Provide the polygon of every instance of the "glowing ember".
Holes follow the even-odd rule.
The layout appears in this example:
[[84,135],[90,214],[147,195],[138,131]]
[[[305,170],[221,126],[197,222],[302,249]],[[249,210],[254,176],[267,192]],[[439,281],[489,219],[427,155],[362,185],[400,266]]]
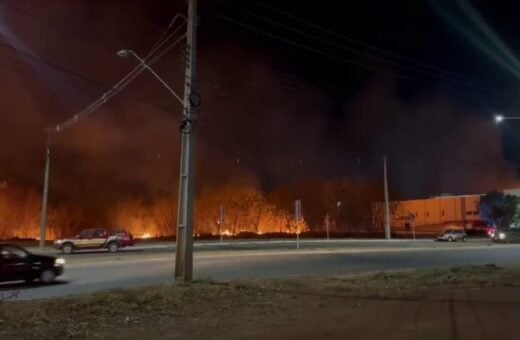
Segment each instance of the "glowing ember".
[[232,236],[233,234],[228,230],[224,230],[222,234],[226,236]]

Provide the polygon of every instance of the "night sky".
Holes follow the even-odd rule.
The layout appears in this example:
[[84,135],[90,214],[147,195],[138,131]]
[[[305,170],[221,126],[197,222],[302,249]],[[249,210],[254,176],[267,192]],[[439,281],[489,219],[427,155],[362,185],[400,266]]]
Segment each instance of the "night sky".
[[[510,1],[381,1],[345,2],[227,1],[201,1],[199,33],[199,89],[202,102],[198,138],[198,190],[236,181],[259,186],[267,191],[300,178],[366,177],[379,183],[382,179],[382,155],[388,155],[391,192],[402,197],[419,197],[446,193],[479,193],[494,189],[518,186],[519,140],[520,126],[512,120],[497,128],[493,121],[493,114],[520,115],[517,93],[520,68],[517,49],[520,24],[515,16],[519,8]],[[177,12],[185,10],[183,1],[4,0],[0,2],[0,154],[0,178],[41,189],[45,139],[43,129],[66,119],[86,106],[127,73],[135,63],[115,56],[120,49],[129,48],[144,56]],[[78,201],[96,197],[99,206],[130,195],[150,198],[177,191],[180,105],[147,73],[111,102],[79,125],[54,137],[51,200]],[[153,67],[181,94],[183,73],[181,50],[175,49]]]

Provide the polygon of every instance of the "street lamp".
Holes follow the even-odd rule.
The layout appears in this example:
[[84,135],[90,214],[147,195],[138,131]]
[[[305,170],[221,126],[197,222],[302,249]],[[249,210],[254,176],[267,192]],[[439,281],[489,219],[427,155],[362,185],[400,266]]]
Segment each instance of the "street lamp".
[[163,79],[147,64],[145,60],[140,57],[133,51],[129,49],[123,49],[118,52],[117,53],[118,56],[123,58],[127,58],[130,56],[132,56],[138,60],[141,65],[145,68],[165,87],[166,87],[169,92],[184,106],[184,102],[181,98]]
[[178,226],[176,237],[175,278],[180,281],[191,281],[192,277],[192,248],[193,237],[192,233],[193,213],[193,167],[193,156],[192,145],[193,129],[191,123],[191,112],[189,107],[191,104],[189,100],[183,100],[146,62],[133,51],[129,49],[123,49],[116,53],[119,57],[126,58],[132,56],[160,82],[184,107],[184,118],[182,126],[181,165],[179,187],[178,212]]
[[502,122],[504,119],[505,118],[501,115],[495,115],[495,121],[497,124]]
[[193,222],[194,198],[195,194],[194,187],[195,181],[194,177],[195,159],[195,135],[197,118],[196,113],[199,104],[196,89],[196,50],[197,10],[197,0],[188,0],[188,18],[186,40],[186,55],[184,93],[184,99],[180,98],[162,78],[150,68],[146,62],[131,50],[123,49],[116,54],[121,57],[127,57],[131,55],[138,60],[141,65],[148,70],[182,104],[184,109],[181,127],[181,145],[178,202],[175,267],[175,281],[191,281],[193,274]]
[[[132,54],[138,59],[143,67],[137,67],[110,89],[102,94],[102,96],[80,112],[76,114],[70,119],[54,127],[46,130],[48,135],[46,149],[46,155],[44,181],[44,185],[42,197],[42,202],[40,228],[40,248],[44,248],[46,239],[47,217],[47,209],[49,186],[49,178],[51,155],[51,140],[52,134],[57,134],[71,127],[89,115],[107,102],[111,98],[121,91],[125,87],[144,69],[149,69],[174,96],[184,104],[185,101],[180,100],[179,96],[147,65],[145,61],[140,58],[130,50],[122,50],[117,54],[122,57],[126,57]],[[195,6],[196,0],[190,0],[190,12],[193,19],[195,12]],[[194,121],[191,107],[187,110],[185,106],[185,111],[189,111],[188,118]],[[179,15],[179,13],[173,20],[170,27]],[[190,80],[188,85],[191,85],[191,77],[186,78]],[[185,126],[191,127],[191,124],[182,124]],[[181,36],[173,45],[180,41]],[[188,94],[193,94],[190,90]],[[165,41],[169,39],[168,36]]]

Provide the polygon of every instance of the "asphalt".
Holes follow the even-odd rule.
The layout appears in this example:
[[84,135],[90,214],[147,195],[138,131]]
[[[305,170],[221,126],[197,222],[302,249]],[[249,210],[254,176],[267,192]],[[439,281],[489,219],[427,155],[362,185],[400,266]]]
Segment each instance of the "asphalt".
[[[321,275],[370,272],[374,271],[490,264],[503,265],[520,265],[520,245],[497,245],[485,240],[481,240],[462,243],[438,243],[430,240],[412,241],[378,241],[368,240],[328,241],[302,241],[298,250],[293,240],[261,242],[198,243],[195,248],[194,265],[194,279],[226,280],[311,275]],[[114,254],[103,252],[88,252],[63,256],[67,262],[65,273],[55,284],[49,285],[31,284],[33,285],[7,284],[0,285],[0,295],[16,294],[16,298],[21,300],[46,298],[94,292],[110,289],[156,285],[173,282],[174,262],[174,248],[170,243],[140,245]]]

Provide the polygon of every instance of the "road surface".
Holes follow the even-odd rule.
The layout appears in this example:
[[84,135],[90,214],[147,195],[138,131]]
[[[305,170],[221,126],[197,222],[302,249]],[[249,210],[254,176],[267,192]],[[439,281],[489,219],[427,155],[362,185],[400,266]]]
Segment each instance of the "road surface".
[[[286,277],[300,275],[316,275],[353,273],[418,268],[443,267],[462,265],[482,265],[486,264],[507,265],[520,264],[520,245],[498,245],[483,241],[460,243],[435,243],[431,241],[343,241],[317,242],[303,242],[300,250],[296,250],[293,242],[236,242],[223,245],[213,244],[197,245],[194,260],[194,279],[229,280],[251,278]],[[66,256],[67,263],[65,275],[54,285],[22,285],[8,284],[0,285],[0,293],[5,296],[16,292],[18,299],[36,299],[94,292],[109,289],[155,285],[173,282],[174,250],[169,244],[140,246],[135,249],[114,254],[99,252],[76,254]]]

